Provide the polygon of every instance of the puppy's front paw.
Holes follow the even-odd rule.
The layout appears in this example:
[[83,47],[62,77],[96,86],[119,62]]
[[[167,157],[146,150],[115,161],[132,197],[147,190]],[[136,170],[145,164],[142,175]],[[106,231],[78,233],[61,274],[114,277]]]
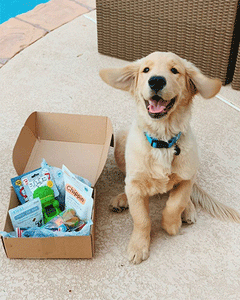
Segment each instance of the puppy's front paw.
[[120,194],[114,198],[112,200],[110,203],[109,208],[114,212],[121,212],[127,209],[128,207],[128,203],[127,198],[125,193],[121,193],[123,194]]
[[149,249],[150,245],[150,239],[149,239],[142,237],[136,237],[133,233],[130,241],[128,247],[128,257],[129,261],[135,264],[138,264],[145,260],[149,257],[150,253]]
[[183,210],[182,217],[182,221],[188,224],[192,224],[196,222],[197,220],[197,214],[194,204],[190,201],[188,205],[184,211]]
[[161,224],[163,229],[170,235],[176,235],[179,231],[180,228],[182,224],[181,217],[177,218],[169,218],[163,215],[162,219],[162,223]]

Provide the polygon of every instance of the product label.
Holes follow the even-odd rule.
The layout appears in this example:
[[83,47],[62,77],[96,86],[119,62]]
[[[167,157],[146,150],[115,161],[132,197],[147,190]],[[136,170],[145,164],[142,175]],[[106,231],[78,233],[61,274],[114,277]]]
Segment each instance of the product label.
[[56,186],[50,173],[50,172],[49,168],[45,167],[46,168],[41,168],[37,170],[28,173],[24,175],[23,176],[21,180],[26,194],[30,201],[31,199],[32,201],[34,192],[40,187],[48,186],[52,189],[54,193],[54,197],[57,197],[59,194],[58,190]]
[[13,227],[16,228],[16,227],[23,228],[34,227],[38,227],[42,226],[43,222],[42,206],[39,198],[35,199],[17,207],[9,210],[9,215],[11,219]]
[[25,185],[25,180],[27,181],[26,185],[28,185],[31,191],[34,192],[36,188],[43,186],[46,186],[47,184],[48,178],[45,174],[44,176],[40,176],[35,180],[33,179],[32,181],[28,181],[28,179],[23,178],[23,182]]
[[78,192],[74,187],[69,184],[65,184],[67,185],[65,186],[66,192],[70,193],[73,196],[82,204],[84,205],[86,201],[84,197],[79,193]]

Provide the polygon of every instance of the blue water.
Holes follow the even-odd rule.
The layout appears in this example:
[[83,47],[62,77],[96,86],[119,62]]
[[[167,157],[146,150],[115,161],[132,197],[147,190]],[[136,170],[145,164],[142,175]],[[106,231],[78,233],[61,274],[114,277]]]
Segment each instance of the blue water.
[[8,20],[9,19],[18,15],[26,12],[33,9],[36,6],[41,3],[45,3],[49,1],[50,0],[0,0],[0,24]]

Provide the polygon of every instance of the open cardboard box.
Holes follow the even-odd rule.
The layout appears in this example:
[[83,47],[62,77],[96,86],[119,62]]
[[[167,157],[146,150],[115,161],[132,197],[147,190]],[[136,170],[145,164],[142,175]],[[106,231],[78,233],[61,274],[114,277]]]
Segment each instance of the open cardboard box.
[[[15,145],[13,152],[13,163],[18,175],[25,173],[38,168],[41,164],[42,158],[45,158],[48,164],[57,167],[61,168],[63,164],[67,166],[70,171],[87,179],[91,182],[94,189],[94,203],[92,215],[93,224],[91,227],[91,234],[87,236],[54,237],[42,238],[11,238],[1,237],[6,254],[8,258],[92,258],[94,251],[95,206],[96,194],[95,185],[102,171],[106,161],[110,144],[113,136],[112,126],[109,118],[101,116],[88,116],[65,114],[35,112],[30,115],[22,129]],[[9,208],[10,209],[20,204],[12,187],[11,192]],[[4,231],[10,232],[14,230],[8,213],[6,220]]]

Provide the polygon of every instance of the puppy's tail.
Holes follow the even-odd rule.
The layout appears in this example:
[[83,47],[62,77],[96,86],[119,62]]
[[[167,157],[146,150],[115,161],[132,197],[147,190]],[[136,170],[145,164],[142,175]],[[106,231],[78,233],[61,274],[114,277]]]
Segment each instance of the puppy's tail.
[[198,204],[205,210],[213,216],[224,221],[230,221],[238,223],[240,223],[240,214],[235,210],[229,207],[214,199],[210,196],[204,191],[196,184],[194,184],[192,190],[191,198],[192,202],[196,205]]

